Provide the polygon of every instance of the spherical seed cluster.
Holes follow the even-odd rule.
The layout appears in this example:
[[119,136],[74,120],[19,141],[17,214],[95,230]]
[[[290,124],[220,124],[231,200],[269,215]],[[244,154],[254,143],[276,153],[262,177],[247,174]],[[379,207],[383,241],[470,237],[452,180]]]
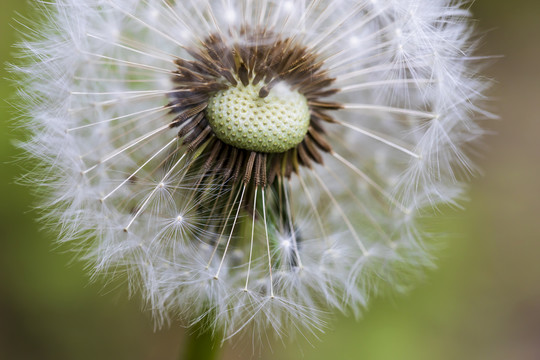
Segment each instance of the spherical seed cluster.
[[[121,276],[152,310],[159,326],[177,316],[186,324],[200,323],[228,339],[242,332],[255,342],[275,335],[289,337],[288,330],[302,331],[306,337],[325,328],[325,315],[334,310],[358,315],[372,298],[392,290],[403,292],[413,286],[424,268],[434,266],[430,248],[436,234],[424,231],[434,207],[459,204],[467,176],[475,167],[468,154],[476,154],[475,140],[484,133],[480,125],[493,116],[482,107],[488,82],[477,73],[484,66],[474,51],[478,42],[469,27],[468,0],[319,0],[315,1],[233,0],[166,1],[162,0],[54,0],[33,2],[45,24],[31,23],[20,28],[27,33],[18,56],[20,123],[28,140],[21,145],[32,156],[31,173],[23,177],[44,199],[40,212],[58,233],[60,243],[70,244],[94,275],[102,274],[110,285],[113,275]],[[253,146],[262,138],[268,149]]]
[[306,98],[296,91],[292,91],[284,84],[274,87],[267,96],[263,98],[259,97],[259,92],[263,84],[244,86],[238,83],[238,86],[217,92],[209,100],[207,111],[207,117],[211,127],[218,138],[228,144],[242,149],[268,153],[279,153],[284,152],[300,144],[306,135],[310,122],[310,113]]

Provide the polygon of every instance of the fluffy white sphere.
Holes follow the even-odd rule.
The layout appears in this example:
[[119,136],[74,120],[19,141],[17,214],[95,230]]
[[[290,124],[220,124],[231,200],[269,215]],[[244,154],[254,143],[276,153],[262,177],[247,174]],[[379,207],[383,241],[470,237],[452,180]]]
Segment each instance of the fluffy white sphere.
[[[20,107],[30,138],[23,146],[38,163],[29,182],[42,193],[48,218],[59,229],[59,241],[71,243],[96,273],[126,274],[131,286],[139,290],[160,323],[176,314],[190,323],[205,321],[230,337],[246,329],[272,328],[280,335],[290,325],[312,331],[322,326],[321,313],[334,309],[358,313],[371,296],[389,288],[400,291],[409,287],[416,274],[431,263],[424,236],[416,220],[440,204],[454,203],[461,192],[463,176],[475,170],[465,148],[483,134],[476,120],[492,117],[480,107],[487,82],[479,77],[468,13],[459,0],[320,0],[314,1],[182,0],[61,0],[38,6],[43,18],[30,26],[27,40],[21,44],[24,65],[16,66],[20,79]],[[311,111],[310,129],[300,145],[279,155],[251,152],[217,140],[205,117],[208,97],[223,89],[258,82],[264,84],[261,99],[284,84],[305,97]]]

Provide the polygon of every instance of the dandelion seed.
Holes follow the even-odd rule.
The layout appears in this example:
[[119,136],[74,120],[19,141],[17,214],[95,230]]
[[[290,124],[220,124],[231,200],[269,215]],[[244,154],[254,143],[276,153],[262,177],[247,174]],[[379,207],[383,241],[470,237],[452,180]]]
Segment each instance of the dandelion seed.
[[329,310],[359,313],[370,296],[388,286],[400,290],[414,282],[414,274],[431,263],[428,246],[416,220],[426,211],[439,204],[454,204],[463,187],[464,174],[475,170],[465,148],[483,134],[476,120],[493,116],[480,107],[487,82],[477,75],[480,58],[472,56],[475,42],[469,29],[469,13],[451,0],[354,0],[280,1],[59,0],[38,6],[46,21],[28,27],[32,31],[20,46],[29,65],[14,68],[24,76],[20,83],[21,107],[31,139],[22,146],[40,163],[32,185],[41,185],[50,217],[60,230],[60,239],[83,251],[96,273],[125,273],[162,323],[177,313],[190,324],[204,321],[230,337],[244,331],[270,328],[280,336],[290,329],[311,332],[323,327],[322,313]]

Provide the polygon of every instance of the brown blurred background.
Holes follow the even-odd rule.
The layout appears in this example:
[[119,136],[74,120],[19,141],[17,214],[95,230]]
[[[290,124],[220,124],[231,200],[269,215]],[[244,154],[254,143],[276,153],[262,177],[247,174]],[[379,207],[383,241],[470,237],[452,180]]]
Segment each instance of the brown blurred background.
[[[318,342],[299,341],[284,347],[278,344],[253,351],[251,345],[225,346],[226,359],[244,359],[254,355],[263,359],[330,359],[334,360],[441,359],[540,360],[540,9],[539,0],[477,0],[472,7],[479,26],[487,34],[482,54],[503,54],[485,73],[498,81],[491,92],[497,112],[503,118],[488,125],[497,135],[486,138],[487,151],[481,165],[486,174],[473,182],[466,211],[446,214],[437,221],[440,230],[453,234],[446,249],[440,252],[439,269],[433,272],[407,297],[375,300],[361,321],[339,317]],[[90,284],[82,265],[55,248],[51,234],[39,231],[38,214],[32,209],[33,199],[26,188],[13,184],[20,170],[14,162],[15,151],[11,140],[19,135],[10,124],[12,112],[8,103],[3,100],[0,104],[0,234],[0,359],[81,360],[92,359],[171,360],[176,358],[183,339],[183,329],[174,322],[169,329],[155,331],[149,314],[141,312],[138,299],[128,300],[126,290],[103,291],[102,284]],[[0,0],[0,63],[10,62],[15,33],[11,26],[17,11],[24,15],[30,7],[22,0]],[[0,98],[7,99],[13,92],[13,87],[1,79]],[[0,77],[6,77],[4,70],[0,68]]]

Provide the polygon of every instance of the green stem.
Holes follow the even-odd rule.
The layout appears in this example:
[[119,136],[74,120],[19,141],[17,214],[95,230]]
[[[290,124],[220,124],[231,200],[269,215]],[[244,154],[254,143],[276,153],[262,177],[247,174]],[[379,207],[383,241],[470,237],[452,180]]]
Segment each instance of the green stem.
[[220,351],[219,337],[215,333],[213,336],[210,331],[198,329],[192,332],[192,329],[188,329],[186,342],[184,346],[181,350],[179,360],[213,360],[218,359]]

